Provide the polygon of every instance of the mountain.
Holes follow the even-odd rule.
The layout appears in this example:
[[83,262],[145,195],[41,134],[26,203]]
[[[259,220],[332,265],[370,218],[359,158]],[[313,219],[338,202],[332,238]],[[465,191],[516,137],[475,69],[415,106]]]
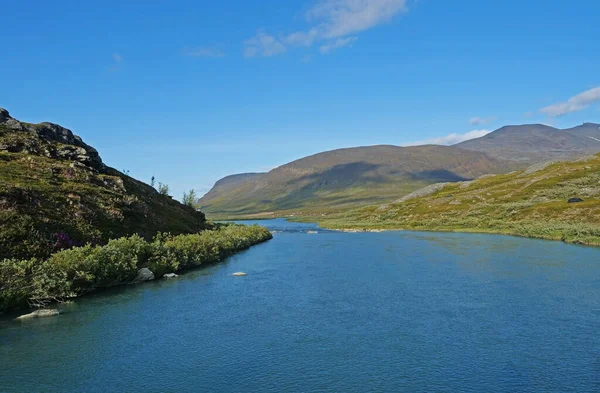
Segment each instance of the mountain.
[[414,193],[388,205],[373,206],[339,214],[334,214],[317,218],[320,224],[328,228],[361,230],[398,229],[503,233],[523,236],[562,240],[581,244],[600,245],[600,154],[571,161],[536,164],[523,171],[483,177],[473,181],[435,185]]
[[514,168],[510,164],[491,158],[485,154],[454,147],[432,145],[408,147],[382,145],[334,150],[317,154],[294,161],[264,174],[244,174],[225,178],[217,182],[211,191],[199,200],[202,211],[217,217],[230,217],[254,214],[297,210],[310,211],[332,210],[393,200],[425,185],[438,182],[449,182],[471,179],[487,173],[499,173]]
[[537,124],[510,126],[506,126],[477,139],[473,139],[460,143],[454,146],[469,150],[483,152],[498,159],[507,160],[529,164],[542,161],[555,160],[566,160],[600,152],[600,124],[586,123],[573,128],[562,130],[542,124]]
[[226,196],[230,193],[236,191],[236,189],[243,188],[246,184],[250,184],[266,174],[264,173],[241,173],[243,174],[238,174],[227,176],[217,181],[210,191],[202,197],[206,200],[216,200]]
[[67,129],[53,123],[30,124],[13,119],[5,109],[0,109],[0,258],[16,258],[43,257],[67,244],[102,243],[111,238],[137,233],[149,237],[157,232],[186,233],[202,230],[206,226],[204,214],[159,193],[153,188],[105,165],[97,151]]

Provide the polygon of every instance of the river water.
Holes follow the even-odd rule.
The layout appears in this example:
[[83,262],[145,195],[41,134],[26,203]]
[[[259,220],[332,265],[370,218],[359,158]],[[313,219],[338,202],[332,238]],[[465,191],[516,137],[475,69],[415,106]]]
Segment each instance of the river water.
[[[600,392],[600,250],[554,242],[490,235],[405,232],[345,233],[324,231],[312,225],[272,220],[259,222],[275,231],[274,239],[212,266],[181,275],[178,279],[125,287],[85,297],[63,307],[64,313],[57,317],[19,322],[6,315],[0,321],[0,392],[485,392]],[[249,273],[247,277],[231,277],[236,270]]]

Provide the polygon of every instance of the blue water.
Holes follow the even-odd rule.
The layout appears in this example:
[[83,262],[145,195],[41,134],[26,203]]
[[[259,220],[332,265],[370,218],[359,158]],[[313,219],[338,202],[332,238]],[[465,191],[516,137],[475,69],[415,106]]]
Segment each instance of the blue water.
[[[175,280],[153,282],[86,297],[66,307],[59,317],[19,322],[7,317],[0,321],[0,392],[440,392],[600,392],[600,250],[552,242],[491,235],[399,232],[375,233],[346,233],[323,231],[311,225],[274,220],[258,222],[277,230],[273,239],[221,263],[186,274]],[[231,277],[235,271],[247,271],[248,277]]]

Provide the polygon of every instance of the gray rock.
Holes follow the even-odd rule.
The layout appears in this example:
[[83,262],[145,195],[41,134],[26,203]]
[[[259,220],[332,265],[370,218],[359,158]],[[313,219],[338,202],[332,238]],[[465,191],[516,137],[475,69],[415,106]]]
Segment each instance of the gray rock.
[[583,199],[582,199],[578,197],[573,197],[575,198],[570,198],[568,201],[568,203],[576,203],[583,202]]
[[8,111],[9,110],[3,109],[5,108],[0,108],[0,123],[4,123],[10,119],[11,119],[11,117]]
[[135,280],[137,282],[144,282],[154,280],[155,278],[154,274],[150,269],[146,268],[143,268],[138,271],[138,274]]
[[40,310],[37,310],[31,313],[20,316],[16,319],[20,320],[38,318],[46,317],[55,316],[59,315],[61,313],[56,309],[44,309]]
[[238,276],[236,277],[243,276],[247,276],[247,273],[243,272],[236,272],[231,275],[233,276]]
[[163,279],[168,279],[177,278],[178,276],[177,274],[173,273],[167,273],[162,276]]
[[394,203],[399,203],[407,201],[413,199],[427,196],[432,194],[442,189],[452,183],[435,183],[415,191],[393,202]]

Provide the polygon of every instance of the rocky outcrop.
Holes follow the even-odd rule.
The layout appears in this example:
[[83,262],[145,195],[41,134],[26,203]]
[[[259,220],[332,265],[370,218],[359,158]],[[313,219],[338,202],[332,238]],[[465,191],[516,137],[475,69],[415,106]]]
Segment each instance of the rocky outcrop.
[[5,138],[0,145],[0,150],[16,153],[21,152],[25,153],[45,156],[51,158],[74,161],[79,162],[95,169],[100,170],[104,168],[102,161],[96,149],[88,145],[78,136],[73,134],[72,131],[59,125],[47,122],[36,124],[21,122],[11,117],[9,113],[6,109],[0,108],[0,127],[10,131],[24,133],[23,137],[15,138]]
[[150,281],[155,279],[154,273],[149,269],[147,268],[141,268],[138,272],[138,274],[135,280],[135,282],[145,282]]
[[55,316],[59,315],[61,313],[56,309],[43,309],[41,310],[37,310],[31,313],[20,316],[15,319],[19,320],[23,320],[28,319],[39,318]]

